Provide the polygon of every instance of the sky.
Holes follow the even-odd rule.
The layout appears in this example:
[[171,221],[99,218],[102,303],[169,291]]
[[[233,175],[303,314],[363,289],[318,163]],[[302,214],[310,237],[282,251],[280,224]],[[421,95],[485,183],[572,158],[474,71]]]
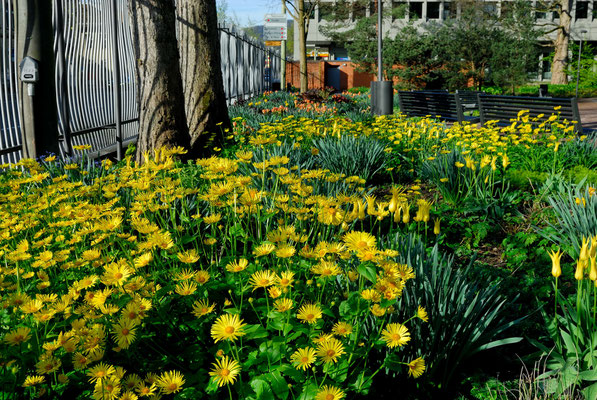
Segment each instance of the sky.
[[224,2],[227,3],[227,14],[234,19],[238,19],[239,23],[244,27],[250,24],[259,25],[263,24],[264,15],[270,13],[281,13],[281,0],[216,0],[217,6]]

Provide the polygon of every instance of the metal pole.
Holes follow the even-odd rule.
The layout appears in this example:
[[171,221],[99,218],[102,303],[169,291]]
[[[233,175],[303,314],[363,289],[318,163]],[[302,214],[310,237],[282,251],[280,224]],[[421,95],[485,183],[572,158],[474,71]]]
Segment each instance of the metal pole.
[[578,98],[579,80],[580,73],[581,59],[582,47],[583,39],[582,35],[583,35],[588,32],[585,30],[581,30],[580,44],[579,49],[578,59],[577,68],[577,73],[576,88],[575,97]]
[[121,119],[121,100],[120,85],[121,81],[118,42],[118,30],[117,7],[117,0],[112,0],[111,5],[112,31],[112,38],[113,52],[112,51],[113,78],[114,113],[116,133],[116,157],[118,161],[122,160],[122,142]]
[[[281,56],[280,65],[280,89],[284,91],[286,90],[286,40],[281,40],[281,47],[280,58]],[[287,11],[286,7],[285,0],[282,0],[282,12],[285,16]]]
[[378,7],[378,65],[378,81],[383,81],[382,53],[382,16],[383,0],[377,0]]

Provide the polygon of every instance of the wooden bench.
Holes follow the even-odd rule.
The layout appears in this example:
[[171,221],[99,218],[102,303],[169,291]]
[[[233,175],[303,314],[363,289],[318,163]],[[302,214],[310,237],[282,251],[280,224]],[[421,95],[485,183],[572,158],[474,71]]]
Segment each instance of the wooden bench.
[[474,110],[478,109],[478,94],[483,94],[485,93],[480,91],[466,90],[455,90],[459,97],[462,105],[465,110]]
[[479,121],[478,118],[464,115],[463,108],[459,95],[455,93],[423,91],[399,91],[399,103],[400,111],[409,117],[424,117],[428,116],[454,122],[468,122],[475,123]]
[[[576,98],[559,98],[537,97],[507,96],[497,96],[493,95],[479,94],[478,99],[481,125],[483,125],[492,120],[499,120],[498,125],[503,126],[512,124],[512,119],[518,119],[518,113],[522,110],[528,110],[529,119],[531,123],[538,124],[547,120],[553,114],[559,114],[560,120],[577,121],[575,125],[575,131],[582,133],[583,131]],[[537,119],[538,115],[543,115],[536,121],[531,120]],[[562,107],[557,110],[553,107]]]

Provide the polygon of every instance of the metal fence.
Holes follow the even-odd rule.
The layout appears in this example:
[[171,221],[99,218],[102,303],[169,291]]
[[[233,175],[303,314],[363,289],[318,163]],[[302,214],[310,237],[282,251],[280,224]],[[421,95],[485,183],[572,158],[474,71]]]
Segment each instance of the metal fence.
[[[120,89],[121,101],[122,138],[125,144],[136,139],[138,127],[138,117],[133,43],[129,22],[127,0],[118,0],[116,10],[111,9],[112,0],[54,0],[54,27],[56,63],[56,87],[59,123],[60,145],[62,154],[69,154],[71,145],[88,144],[92,146],[91,153],[100,154],[108,152],[115,148],[116,140],[115,126],[116,122],[113,91],[114,85]],[[271,82],[279,80],[280,58],[278,54],[267,49],[232,26],[219,26],[223,81],[228,104],[257,95],[271,88]],[[15,162],[21,158],[21,139],[17,92],[16,38],[14,23],[13,0],[0,0],[2,9],[0,24],[0,74],[0,162]],[[119,62],[120,82],[115,84],[113,56],[116,49]],[[118,31],[117,43],[114,42],[114,25]],[[112,15],[116,15],[117,24],[113,24]]]
[[0,112],[0,163],[17,162],[22,156],[21,148],[20,117],[18,105],[19,101],[17,87],[17,66],[15,61],[16,57],[16,31],[13,4],[11,0],[2,0],[0,7]]

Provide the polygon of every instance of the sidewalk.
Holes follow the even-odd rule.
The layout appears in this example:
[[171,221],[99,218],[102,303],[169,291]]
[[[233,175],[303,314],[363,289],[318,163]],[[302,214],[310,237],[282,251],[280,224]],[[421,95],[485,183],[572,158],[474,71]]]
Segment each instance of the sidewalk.
[[584,98],[578,100],[578,105],[581,118],[581,122],[584,129],[593,129],[597,130],[597,98]]

